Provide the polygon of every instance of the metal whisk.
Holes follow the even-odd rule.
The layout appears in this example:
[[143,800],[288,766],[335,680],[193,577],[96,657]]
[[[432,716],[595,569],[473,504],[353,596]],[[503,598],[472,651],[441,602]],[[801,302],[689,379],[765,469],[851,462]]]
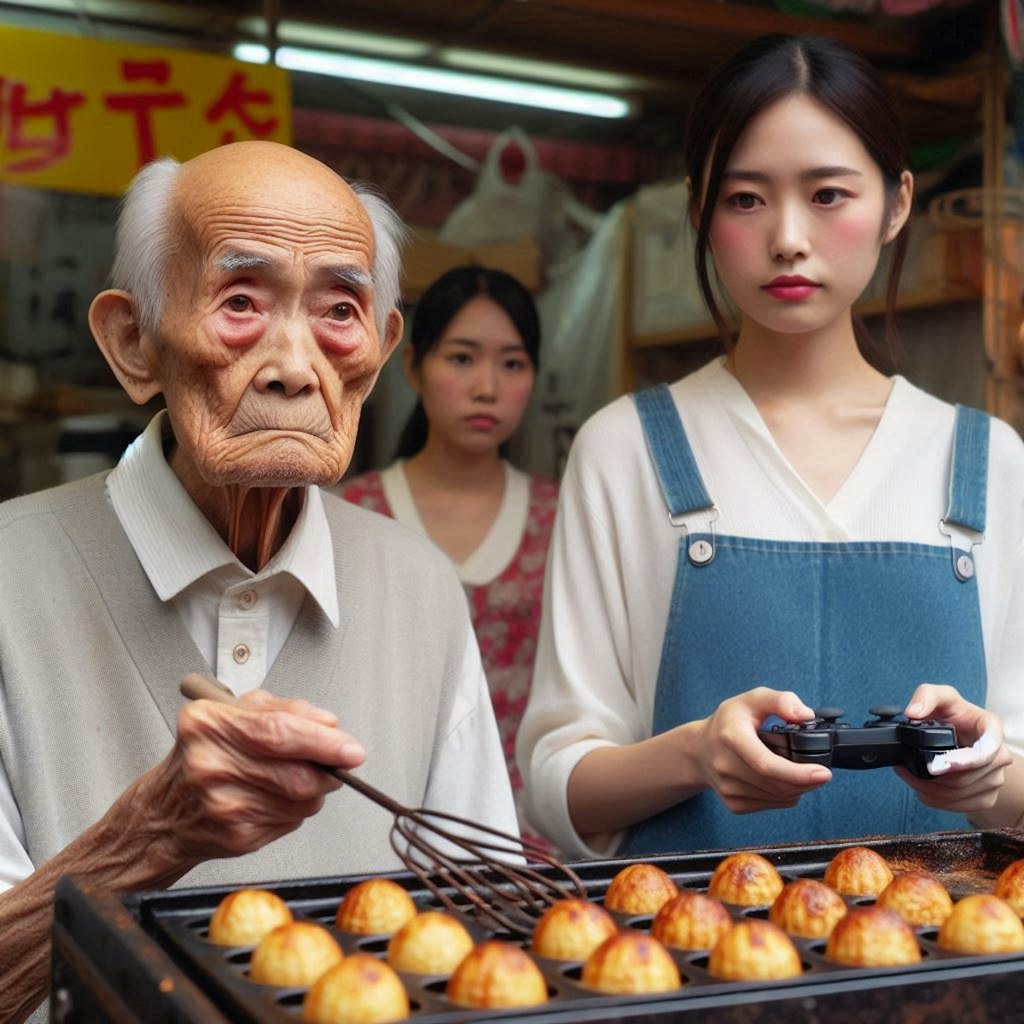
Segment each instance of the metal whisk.
[[[483,927],[529,937],[539,916],[554,902],[573,897],[586,897],[586,891],[579,877],[537,843],[451,814],[424,808],[410,809],[346,770],[318,764],[321,769],[393,814],[389,844],[403,863],[446,908],[455,913],[469,912]],[[181,683],[181,692],[190,699],[206,699],[239,706],[241,702],[220,683],[192,673]]]

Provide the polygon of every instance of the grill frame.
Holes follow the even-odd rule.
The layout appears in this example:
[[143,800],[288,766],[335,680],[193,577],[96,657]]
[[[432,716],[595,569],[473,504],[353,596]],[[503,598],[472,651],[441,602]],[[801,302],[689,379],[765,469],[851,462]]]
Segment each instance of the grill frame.
[[[799,979],[774,982],[717,982],[702,975],[701,955],[673,953],[691,984],[674,993],[655,996],[606,996],[581,992],[566,976],[579,968],[537,959],[555,993],[546,1006],[520,1011],[467,1011],[435,997],[441,980],[405,978],[411,998],[424,1004],[409,1018],[419,1024],[460,1024],[473,1020],[516,1020],[528,1024],[567,1024],[571,1022],[663,1021],[684,1018],[717,1024],[738,1024],[783,1019],[800,1024],[821,1022],[891,1020],[912,1008],[930,1021],[1024,1020],[1018,994],[1024,987],[1024,954],[960,956],[937,951],[929,929],[917,930],[926,958],[920,965],[879,970],[824,965],[813,947],[824,944],[795,941],[810,969]],[[56,1022],[103,1022],[159,1024],[276,1024],[297,1020],[300,992],[254,985],[244,977],[245,949],[219,950],[203,940],[202,925],[222,898],[242,885],[176,889],[119,896],[96,891],[65,877],[58,885],[55,903],[51,1019]],[[828,862],[842,848],[861,844],[876,850],[898,871],[912,868],[936,873],[956,899],[971,892],[990,891],[999,872],[1012,861],[1024,858],[1024,832],[1013,830],[975,830],[902,837],[873,837],[747,848],[770,859],[786,878],[821,877]],[[437,906],[416,877],[409,872],[385,872],[259,884],[280,894],[297,915],[325,922],[347,889],[366,878],[388,877],[405,886],[423,909]],[[612,877],[626,865],[642,861],[662,866],[682,888],[704,889],[715,866],[735,849],[633,858],[615,858],[573,863],[591,898],[599,901]],[[341,937],[344,948],[382,952],[386,939]],[[622,924],[645,926],[650,917],[618,917]],[[765,910],[735,911],[737,916],[764,916]],[[489,935],[467,921],[478,939]]]

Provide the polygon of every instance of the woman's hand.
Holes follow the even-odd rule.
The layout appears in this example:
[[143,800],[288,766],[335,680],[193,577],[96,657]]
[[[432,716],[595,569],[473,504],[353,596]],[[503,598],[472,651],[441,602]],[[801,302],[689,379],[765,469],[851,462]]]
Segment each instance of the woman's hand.
[[803,794],[828,782],[832,778],[829,769],[819,765],[796,764],[772,752],[756,734],[769,715],[775,715],[792,724],[815,718],[813,710],[805,705],[795,693],[760,687],[722,702],[713,714],[703,722],[697,756],[705,785],[716,793],[730,811],[737,814],[794,806]]
[[995,805],[1013,759],[1004,742],[1002,721],[998,716],[965,700],[954,687],[946,685],[922,684],[915,691],[905,711],[907,717],[913,719],[934,719],[950,723],[955,727],[959,746],[953,751],[936,755],[928,766],[933,778],[920,780],[901,767],[896,769],[901,778],[915,791],[920,801],[929,807],[966,814],[988,810]]

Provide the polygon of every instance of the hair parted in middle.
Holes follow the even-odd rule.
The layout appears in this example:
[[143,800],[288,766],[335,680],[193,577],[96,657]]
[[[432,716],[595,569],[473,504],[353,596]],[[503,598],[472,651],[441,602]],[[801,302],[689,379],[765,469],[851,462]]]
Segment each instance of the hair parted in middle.
[[[426,355],[440,340],[449,324],[472,299],[483,296],[490,299],[508,315],[522,340],[525,352],[535,371],[539,368],[540,328],[539,314],[530,292],[517,278],[503,271],[473,264],[456,267],[443,274],[428,287],[415,307],[410,330],[411,368],[418,368]],[[429,425],[422,403],[418,401],[402,431],[396,450],[396,458],[408,458],[420,451],[426,442]]]
[[[799,94],[815,99],[851,128],[879,168],[886,187],[888,212],[904,171],[909,169],[909,144],[884,83],[872,65],[858,53],[832,40],[820,37],[776,34],[755,39],[722,64],[705,84],[689,112],[684,149],[685,162],[691,183],[690,209],[696,225],[695,261],[700,291],[728,351],[734,340],[716,299],[709,274],[708,254],[711,223],[729,157],[743,131],[756,116],[778,100]],[[895,338],[894,319],[895,301],[909,237],[909,219],[894,240],[886,292],[886,332],[891,354],[888,360],[877,352],[862,322],[853,320],[858,344],[865,359],[882,369],[889,363]]]

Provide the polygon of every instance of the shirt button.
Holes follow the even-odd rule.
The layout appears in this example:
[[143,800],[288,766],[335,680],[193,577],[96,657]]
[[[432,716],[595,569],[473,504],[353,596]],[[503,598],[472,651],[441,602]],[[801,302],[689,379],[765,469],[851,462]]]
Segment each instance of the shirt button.
[[250,609],[257,603],[258,595],[256,591],[252,590],[249,590],[242,593],[239,597],[239,604],[242,609]]
[[244,644],[239,644],[234,647],[232,654],[235,661],[239,664],[243,664],[248,660],[250,653],[249,648]]

